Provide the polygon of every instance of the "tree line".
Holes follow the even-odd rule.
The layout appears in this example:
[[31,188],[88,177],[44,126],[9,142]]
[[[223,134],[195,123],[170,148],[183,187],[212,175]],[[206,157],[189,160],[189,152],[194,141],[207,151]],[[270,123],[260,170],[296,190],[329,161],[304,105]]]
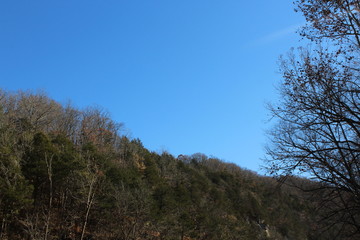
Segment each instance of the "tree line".
[[[190,156],[182,155],[175,157],[166,152],[158,153],[146,149],[139,139],[131,139],[122,134],[122,125],[112,120],[107,112],[98,108],[91,107],[80,110],[68,104],[61,104],[53,100],[43,93],[23,92],[10,92],[1,90],[0,98],[0,239],[116,239],[120,240],[151,239],[207,239],[319,239],[316,230],[317,223],[312,202],[305,199],[299,191],[279,185],[274,179],[261,176],[232,164],[198,153]],[[306,180],[293,178],[295,181],[306,182]]]

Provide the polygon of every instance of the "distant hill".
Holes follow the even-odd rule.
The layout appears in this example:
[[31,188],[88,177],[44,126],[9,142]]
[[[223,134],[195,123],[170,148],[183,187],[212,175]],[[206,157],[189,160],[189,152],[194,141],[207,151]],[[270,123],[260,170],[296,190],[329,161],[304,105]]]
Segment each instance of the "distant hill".
[[[232,164],[197,153],[190,156],[181,155],[176,157],[166,152],[156,153],[144,148],[139,139],[130,139],[121,134],[122,125],[113,121],[105,111],[97,108],[77,109],[69,105],[62,105],[42,93],[22,92],[12,93],[0,90],[0,239],[114,239],[129,240],[141,239],[222,240],[233,239],[333,239],[330,231],[322,232],[318,231],[317,216],[314,211],[317,206],[301,191],[288,187],[272,178],[261,176]],[[292,178],[291,181],[302,181],[306,184],[315,184],[306,180]]]

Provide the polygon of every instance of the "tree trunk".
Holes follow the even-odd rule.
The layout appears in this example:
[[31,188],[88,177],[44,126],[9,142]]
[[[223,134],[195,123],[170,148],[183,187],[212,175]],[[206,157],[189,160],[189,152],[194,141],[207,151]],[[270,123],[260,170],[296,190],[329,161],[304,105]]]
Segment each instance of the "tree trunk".
[[52,172],[52,160],[53,156],[51,156],[48,160],[47,155],[45,152],[45,159],[47,167],[49,184],[49,199],[47,215],[46,220],[45,227],[46,225],[44,240],[46,240],[48,239],[49,229],[51,218],[51,213],[53,198],[53,191]]
[[97,179],[96,174],[91,180],[90,184],[89,189],[87,200],[86,209],[85,217],[81,233],[81,237],[80,240],[84,240],[82,239],[84,238],[87,224],[90,211],[90,210],[92,206],[95,194],[95,186]]

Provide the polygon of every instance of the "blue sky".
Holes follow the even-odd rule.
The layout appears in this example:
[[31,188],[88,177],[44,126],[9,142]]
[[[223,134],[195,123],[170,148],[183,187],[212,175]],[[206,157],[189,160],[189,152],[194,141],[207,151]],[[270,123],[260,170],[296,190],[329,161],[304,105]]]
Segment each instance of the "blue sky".
[[160,0],[105,0],[40,0],[34,1],[14,0],[0,2],[0,87],[6,90],[45,90],[50,97],[64,103],[69,100],[79,108],[91,105],[98,105],[108,110],[116,121],[124,123],[128,134],[142,140],[144,146],[155,151],[165,150],[175,155],[201,152],[255,171],[259,171],[266,141],[265,130],[269,128],[266,102],[277,100],[276,85],[280,79],[277,62],[279,55],[287,52],[291,47],[299,45],[300,38],[294,31],[305,22],[301,15],[294,12],[291,1],[279,0],[275,1],[263,0],[254,1],[226,0]]

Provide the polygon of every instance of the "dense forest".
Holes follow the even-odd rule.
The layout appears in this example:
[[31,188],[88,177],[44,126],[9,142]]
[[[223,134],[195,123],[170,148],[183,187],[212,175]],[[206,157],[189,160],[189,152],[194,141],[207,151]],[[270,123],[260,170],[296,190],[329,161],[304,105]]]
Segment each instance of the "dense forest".
[[289,178],[279,183],[277,179],[261,176],[232,164],[198,153],[189,156],[181,155],[176,157],[166,152],[158,153],[146,149],[139,139],[132,139],[122,134],[122,125],[112,120],[107,112],[101,109],[92,107],[80,110],[68,104],[64,105],[53,100],[43,93],[23,92],[10,92],[1,90],[0,98],[0,239],[155,239],[208,239],[280,239],[335,239],[332,234],[336,228],[326,229],[319,225],[316,211],[320,207],[311,199],[312,193],[306,194],[294,188],[287,187],[292,180],[305,185],[316,184],[307,180],[298,178]]

